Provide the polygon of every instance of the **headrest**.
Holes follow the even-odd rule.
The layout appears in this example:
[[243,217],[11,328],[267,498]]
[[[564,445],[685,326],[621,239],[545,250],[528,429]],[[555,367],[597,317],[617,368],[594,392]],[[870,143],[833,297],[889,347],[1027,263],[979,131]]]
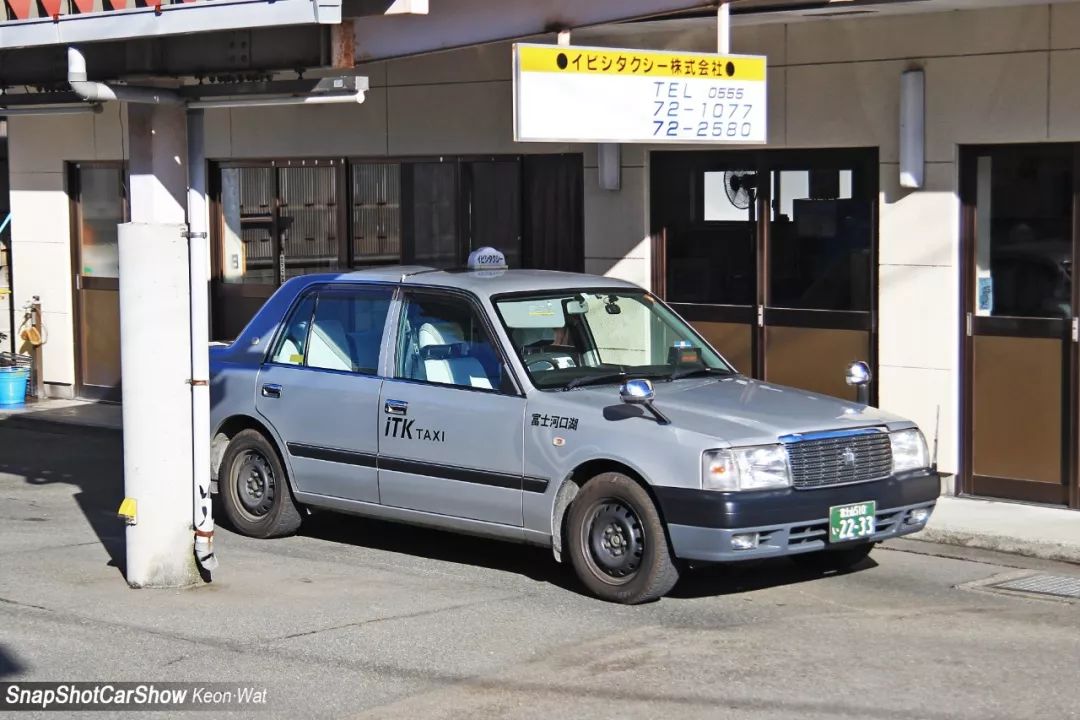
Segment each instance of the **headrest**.
[[423,348],[433,345],[453,345],[465,341],[460,326],[452,322],[443,322],[426,322],[419,327],[417,339],[418,347]]

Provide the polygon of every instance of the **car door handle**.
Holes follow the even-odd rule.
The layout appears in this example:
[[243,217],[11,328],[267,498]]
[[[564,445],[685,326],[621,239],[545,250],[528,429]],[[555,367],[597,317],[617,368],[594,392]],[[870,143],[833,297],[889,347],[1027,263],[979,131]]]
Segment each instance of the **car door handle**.
[[264,384],[261,388],[261,393],[263,397],[272,398],[281,398],[282,387],[277,384]]
[[385,413],[392,415],[406,415],[407,411],[408,403],[403,401],[393,400],[387,400],[384,405]]

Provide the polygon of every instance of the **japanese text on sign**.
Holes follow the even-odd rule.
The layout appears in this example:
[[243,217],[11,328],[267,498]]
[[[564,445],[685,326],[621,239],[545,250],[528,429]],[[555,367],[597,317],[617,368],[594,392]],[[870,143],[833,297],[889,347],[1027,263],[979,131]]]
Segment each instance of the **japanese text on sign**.
[[766,62],[764,57],[718,55],[521,44],[515,46],[515,140],[522,141],[738,143],[764,143],[766,139]]

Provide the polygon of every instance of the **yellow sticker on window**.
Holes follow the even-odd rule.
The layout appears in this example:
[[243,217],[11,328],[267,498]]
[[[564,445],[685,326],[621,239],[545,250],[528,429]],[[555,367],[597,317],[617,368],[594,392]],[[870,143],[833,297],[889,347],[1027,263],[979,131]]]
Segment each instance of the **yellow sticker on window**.
[[554,317],[556,313],[554,308],[550,302],[545,303],[534,304],[529,307],[528,315],[531,317]]
[[289,356],[290,363],[295,364],[303,364],[303,355],[299,354],[293,354]]

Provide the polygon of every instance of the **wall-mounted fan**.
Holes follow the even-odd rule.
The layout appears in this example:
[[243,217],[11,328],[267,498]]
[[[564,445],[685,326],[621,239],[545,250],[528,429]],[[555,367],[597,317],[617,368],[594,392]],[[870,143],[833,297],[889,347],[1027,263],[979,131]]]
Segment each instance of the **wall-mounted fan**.
[[745,210],[751,208],[756,198],[758,179],[757,172],[740,170],[738,171],[727,171],[724,175],[724,184],[728,199],[734,207]]

